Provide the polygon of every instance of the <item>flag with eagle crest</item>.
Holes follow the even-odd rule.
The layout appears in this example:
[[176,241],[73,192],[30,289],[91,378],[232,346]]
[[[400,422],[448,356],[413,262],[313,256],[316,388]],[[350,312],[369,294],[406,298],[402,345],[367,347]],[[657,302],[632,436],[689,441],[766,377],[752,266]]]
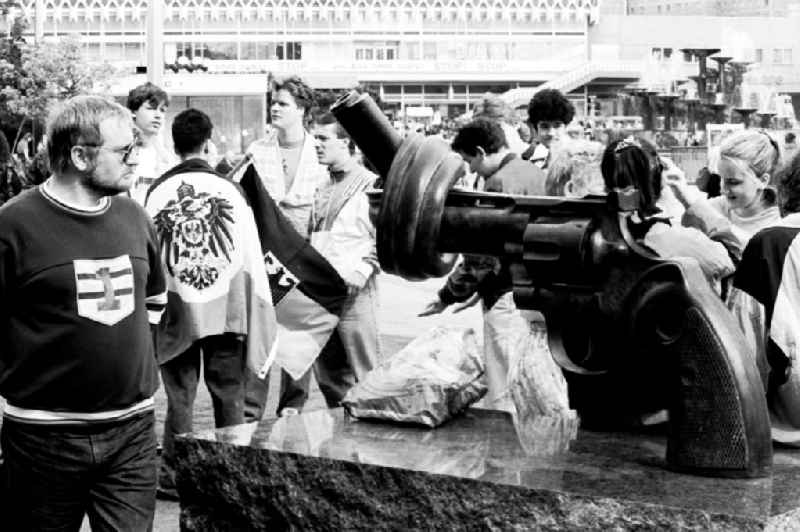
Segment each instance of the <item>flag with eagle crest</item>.
[[254,165],[244,161],[245,168],[240,183],[251,204],[261,241],[263,255],[269,277],[279,328],[280,341],[275,362],[296,379],[300,378],[312,365],[337,325],[347,294],[346,284],[330,263],[300,234],[283,214],[267,191]]
[[162,262],[167,276],[168,297],[167,308],[159,327],[157,352],[159,363],[163,363],[186,351],[197,339],[231,332],[245,337],[248,366],[261,378],[265,376],[275,356],[277,347],[277,326],[269,282],[262,258],[260,243],[252,211],[239,186],[215,172],[203,159],[189,159],[170,170],[154,182],[147,194],[146,209],[154,221],[160,242]]

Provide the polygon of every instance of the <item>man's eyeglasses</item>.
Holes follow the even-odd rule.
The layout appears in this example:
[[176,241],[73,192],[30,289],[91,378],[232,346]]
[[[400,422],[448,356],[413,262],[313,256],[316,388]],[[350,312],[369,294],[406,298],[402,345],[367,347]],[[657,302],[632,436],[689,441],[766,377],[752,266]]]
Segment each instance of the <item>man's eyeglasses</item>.
[[130,161],[131,157],[138,155],[140,147],[139,139],[136,139],[125,147],[112,149],[94,144],[83,144],[83,146],[90,147],[97,149],[110,151],[122,155],[122,161],[125,165]]

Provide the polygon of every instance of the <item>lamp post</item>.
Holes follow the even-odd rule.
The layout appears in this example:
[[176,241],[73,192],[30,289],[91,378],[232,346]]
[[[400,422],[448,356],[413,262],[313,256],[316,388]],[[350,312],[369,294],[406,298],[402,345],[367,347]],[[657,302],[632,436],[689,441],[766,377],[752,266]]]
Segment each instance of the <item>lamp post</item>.
[[643,126],[646,131],[653,131],[655,128],[655,112],[654,97],[659,93],[651,89],[649,89],[642,92],[645,104],[644,108],[645,112],[645,116],[643,118]]
[[725,65],[733,58],[728,56],[715,56],[710,58],[717,63],[718,69],[718,76],[717,93],[726,94],[725,69]]
[[751,121],[751,115],[756,112],[757,109],[753,107],[737,107],[732,110],[738,113],[741,117],[744,124],[745,128],[749,128]]
[[770,129],[772,126],[772,120],[776,114],[775,112],[767,111],[760,111],[755,114],[758,118],[759,127],[766,129]]
[[714,118],[717,123],[725,123],[726,119],[724,111],[727,109],[728,105],[719,101],[715,101],[715,102],[707,104],[712,110],[714,114]]
[[696,132],[695,118],[696,106],[700,101],[698,98],[688,97],[683,100],[687,107],[687,134],[692,135]]
[[661,94],[657,95],[657,99],[662,103],[664,110],[664,130],[669,132],[672,128],[673,102],[678,98],[678,94],[667,93],[669,94]]
[[742,87],[745,73],[751,62],[741,61],[730,61],[729,64],[731,69],[733,86],[729,89],[731,94],[729,102],[732,106],[736,106],[744,108],[748,107],[747,95],[743,94]]
[[706,96],[707,63],[707,57],[720,51],[720,49],[704,48],[688,48],[684,49],[681,49],[682,52],[690,54],[698,58],[698,96],[702,101]]
[[42,44],[44,32],[44,24],[46,16],[44,2],[44,0],[35,0],[34,9],[34,34],[35,42],[37,45]]

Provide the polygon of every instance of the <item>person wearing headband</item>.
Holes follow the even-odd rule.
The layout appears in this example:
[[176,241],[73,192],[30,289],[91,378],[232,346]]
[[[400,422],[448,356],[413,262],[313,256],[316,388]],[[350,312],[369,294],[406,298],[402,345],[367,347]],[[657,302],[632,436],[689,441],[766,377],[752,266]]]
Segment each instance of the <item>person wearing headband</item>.
[[[711,239],[699,230],[674,224],[658,205],[662,188],[662,168],[649,156],[638,140],[628,137],[608,145],[603,153],[601,171],[607,192],[634,188],[640,193],[637,211],[627,219],[627,229],[637,243],[659,257],[666,259],[694,259],[697,263],[711,286],[717,291],[721,280],[734,273],[734,266],[724,245]],[[571,406],[579,412],[582,426],[605,429],[622,428],[665,421],[667,400],[671,391],[665,380],[657,377],[668,371],[668,361],[638,353],[643,356],[628,356],[621,371],[601,376],[597,375],[587,376],[568,373],[566,377],[569,384]],[[579,317],[586,326],[595,332],[593,339],[600,346],[618,347],[618,338],[606,336],[606,331],[613,330],[595,313],[588,313],[585,318]]]

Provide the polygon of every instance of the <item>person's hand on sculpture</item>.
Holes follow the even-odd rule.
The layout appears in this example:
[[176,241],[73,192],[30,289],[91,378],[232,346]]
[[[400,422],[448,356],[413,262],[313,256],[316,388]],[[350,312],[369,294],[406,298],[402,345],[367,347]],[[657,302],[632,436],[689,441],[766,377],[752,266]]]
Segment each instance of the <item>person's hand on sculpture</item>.
[[475,293],[467,300],[461,303],[453,308],[453,314],[458,313],[463,311],[477,304],[481,299],[479,294]]
[[684,172],[668,157],[661,156],[660,159],[664,167],[662,174],[662,180],[665,185],[669,185],[678,201],[686,208],[697,199],[697,191],[693,189],[687,182]]
[[428,303],[428,304],[423,311],[418,314],[418,317],[424,317],[429,316],[443,312],[448,306],[438,298]]

